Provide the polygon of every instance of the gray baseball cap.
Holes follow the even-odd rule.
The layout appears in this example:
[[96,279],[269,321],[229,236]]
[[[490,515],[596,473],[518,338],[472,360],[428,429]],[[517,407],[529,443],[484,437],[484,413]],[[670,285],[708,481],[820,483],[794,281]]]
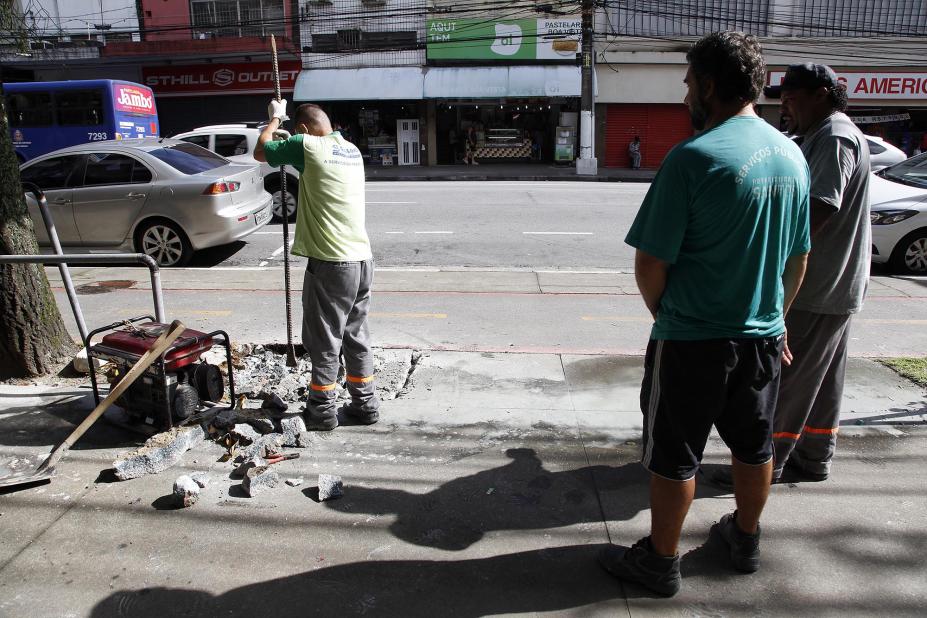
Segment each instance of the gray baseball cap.
[[812,90],[820,87],[835,88],[840,83],[835,72],[828,65],[808,63],[789,65],[781,84],[764,87],[764,94],[770,98],[780,98],[782,90],[807,89]]

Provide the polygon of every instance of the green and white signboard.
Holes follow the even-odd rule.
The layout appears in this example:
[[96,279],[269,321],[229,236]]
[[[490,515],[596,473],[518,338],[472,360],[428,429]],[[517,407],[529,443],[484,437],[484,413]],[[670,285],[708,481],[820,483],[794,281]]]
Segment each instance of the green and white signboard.
[[552,19],[521,19],[498,21],[491,21],[483,19],[433,19],[428,21],[427,56],[428,60],[479,60],[516,61],[523,60],[574,61],[580,49],[581,17],[568,17]]

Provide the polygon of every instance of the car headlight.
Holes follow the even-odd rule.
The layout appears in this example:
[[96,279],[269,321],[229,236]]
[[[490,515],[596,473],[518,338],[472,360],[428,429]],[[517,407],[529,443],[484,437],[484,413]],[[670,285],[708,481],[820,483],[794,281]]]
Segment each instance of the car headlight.
[[872,225],[887,225],[899,223],[919,213],[915,210],[885,210],[883,211],[871,211],[870,216],[870,221]]

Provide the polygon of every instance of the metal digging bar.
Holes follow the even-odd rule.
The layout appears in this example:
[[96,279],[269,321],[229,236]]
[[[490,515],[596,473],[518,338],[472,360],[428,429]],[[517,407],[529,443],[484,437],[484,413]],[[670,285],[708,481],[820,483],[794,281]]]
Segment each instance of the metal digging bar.
[[[283,253],[284,261],[285,302],[286,324],[286,366],[291,367],[296,367],[297,363],[293,344],[290,269],[289,256],[290,249],[289,240],[289,215],[287,207],[287,179],[285,166],[280,166],[280,194],[284,249]],[[281,101],[281,93],[277,50],[274,35],[271,35],[272,66],[274,86],[275,101]]]

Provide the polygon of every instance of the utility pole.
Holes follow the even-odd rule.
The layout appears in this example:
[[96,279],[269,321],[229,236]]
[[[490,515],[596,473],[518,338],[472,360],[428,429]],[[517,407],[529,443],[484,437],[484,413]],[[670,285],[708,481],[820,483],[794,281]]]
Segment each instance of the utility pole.
[[580,155],[576,162],[576,170],[578,175],[597,175],[597,161],[595,157],[594,140],[594,91],[593,87],[594,71],[594,54],[593,37],[595,6],[594,0],[582,0],[582,44],[581,57],[582,61],[581,74],[580,150]]

